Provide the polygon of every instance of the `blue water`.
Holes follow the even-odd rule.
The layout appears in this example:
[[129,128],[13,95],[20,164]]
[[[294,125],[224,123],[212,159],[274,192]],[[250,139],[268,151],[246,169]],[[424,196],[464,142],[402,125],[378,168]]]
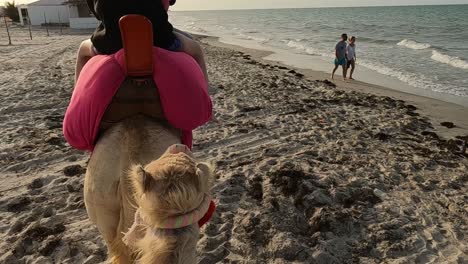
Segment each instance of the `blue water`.
[[171,22],[176,26],[187,31],[253,42],[261,45],[313,58],[318,58],[331,63],[334,47],[342,32],[357,36],[357,45],[358,67],[363,67],[403,82],[415,88],[461,97],[468,97],[468,4],[447,6],[374,7],[341,8],[299,9],[253,10],[170,12]]

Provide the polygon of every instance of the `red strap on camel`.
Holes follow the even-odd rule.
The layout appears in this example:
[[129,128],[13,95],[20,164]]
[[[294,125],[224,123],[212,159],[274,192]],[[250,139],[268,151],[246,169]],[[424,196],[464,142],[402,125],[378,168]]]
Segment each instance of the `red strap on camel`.
[[153,30],[151,22],[146,17],[138,15],[126,15],[119,20],[119,25],[121,32],[126,64],[126,75],[132,77],[144,77],[153,75]]
[[213,215],[216,209],[216,206],[213,200],[212,202],[211,200],[209,208],[205,215],[198,221],[198,224],[200,228],[208,222],[209,222]]

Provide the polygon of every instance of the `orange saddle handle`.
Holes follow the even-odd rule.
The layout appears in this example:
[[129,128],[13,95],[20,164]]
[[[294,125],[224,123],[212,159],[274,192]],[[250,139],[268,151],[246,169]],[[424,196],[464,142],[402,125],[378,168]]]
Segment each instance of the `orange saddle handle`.
[[147,77],[153,75],[153,30],[151,21],[144,16],[131,14],[122,17],[119,21],[119,25],[121,32],[126,64],[126,74],[130,77]]

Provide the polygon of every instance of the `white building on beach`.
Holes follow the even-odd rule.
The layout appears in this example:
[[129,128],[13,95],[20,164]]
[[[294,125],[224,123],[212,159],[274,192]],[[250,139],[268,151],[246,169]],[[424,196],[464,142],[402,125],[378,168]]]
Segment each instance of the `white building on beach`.
[[98,21],[90,11],[87,4],[85,0],[69,0],[65,3],[69,6],[69,20],[70,28],[83,29],[96,28]]
[[40,0],[26,5],[22,5],[18,7],[20,15],[20,21],[23,25],[28,23],[28,18],[32,26],[33,25],[39,26],[47,23],[50,24],[67,24],[74,29],[80,29],[95,28],[98,22],[89,10],[85,0]]
[[[56,24],[63,23],[69,24],[69,10],[68,6],[63,3],[67,2],[63,0],[38,0],[40,1],[33,2],[27,5],[27,12],[31,25],[42,25],[48,23]],[[25,20],[20,17],[20,22]]]

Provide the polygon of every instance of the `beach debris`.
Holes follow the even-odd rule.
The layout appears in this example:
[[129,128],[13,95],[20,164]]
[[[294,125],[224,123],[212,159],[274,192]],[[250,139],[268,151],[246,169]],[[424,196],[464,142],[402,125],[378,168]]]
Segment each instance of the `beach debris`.
[[307,175],[301,170],[295,169],[293,164],[285,164],[278,170],[276,170],[269,173],[270,181],[275,187],[279,188],[282,193],[286,196],[291,196],[296,194],[303,179],[307,178]]
[[417,107],[413,105],[406,105],[406,107],[408,110],[409,111],[416,111],[417,109]]
[[48,256],[58,247],[61,242],[61,237],[50,236],[45,240],[43,241],[41,246],[39,249],[39,253],[44,256]]
[[304,77],[304,74],[298,73],[295,74],[296,77],[300,78]]
[[16,219],[14,223],[12,225],[9,231],[8,232],[9,235],[12,235],[22,231],[23,229],[26,225],[21,219]]
[[333,88],[337,87],[335,83],[332,82],[327,79],[323,80],[316,80],[316,82],[322,83],[330,87],[334,87]]
[[71,177],[73,176],[77,176],[82,174],[86,172],[86,169],[82,167],[79,165],[72,165],[64,168],[63,173],[64,171],[65,176]]
[[27,197],[17,197],[11,201],[7,204],[7,211],[10,212],[19,212],[24,210],[31,202],[30,198],[26,196]]
[[47,218],[52,216],[53,214],[54,216],[55,211],[53,207],[46,207],[44,210],[42,216],[43,214],[43,217]]
[[44,239],[52,235],[55,235],[63,233],[66,229],[65,225],[61,224],[63,223],[60,223],[56,224],[52,227],[48,227],[40,225],[33,226],[28,229],[24,234],[34,240],[39,241]]
[[468,145],[468,135],[466,136],[456,136],[456,138],[464,141],[467,142]]
[[263,197],[263,188],[262,183],[263,181],[261,176],[257,175],[254,178],[248,181],[249,182],[248,189],[248,194],[254,199],[258,201],[262,201]]
[[456,126],[454,123],[450,122],[444,122],[440,123],[440,125],[450,129],[455,128]]
[[376,188],[376,189],[373,190],[373,193],[374,195],[382,200],[385,200],[383,199],[387,198],[387,194],[384,192]]
[[312,194],[308,195],[303,198],[306,203],[310,205],[319,206],[330,205],[334,203],[330,197],[329,198],[325,191],[321,189],[318,189],[314,191],[313,190]]
[[458,154],[462,154],[466,153],[467,145],[465,141],[464,140],[456,139],[449,139],[446,144],[447,148],[453,152]]
[[406,113],[407,115],[415,117],[419,116],[421,115],[411,110],[408,110]]
[[252,112],[262,110],[263,108],[259,106],[246,106],[248,107],[244,107],[240,109],[240,111],[245,112]]
[[62,128],[63,116],[57,115],[50,115],[52,116],[47,116],[43,118],[46,121],[45,124],[49,129],[54,130],[52,129],[57,129]]
[[376,134],[375,133],[374,138],[382,141],[386,141],[392,137],[392,136],[383,132],[380,132]]
[[67,184],[66,187],[69,193],[72,193],[79,192],[81,188],[81,186],[76,186],[71,184]]
[[63,140],[62,138],[57,136],[58,135],[52,134],[54,135],[50,135],[46,140],[46,141],[48,144],[57,146],[62,144]]
[[438,140],[440,139],[438,135],[437,134],[437,133],[430,131],[423,131],[421,134],[421,135],[431,137]]
[[43,183],[42,179],[38,178],[39,179],[34,179],[28,187],[31,189],[38,189],[42,187],[43,187]]

